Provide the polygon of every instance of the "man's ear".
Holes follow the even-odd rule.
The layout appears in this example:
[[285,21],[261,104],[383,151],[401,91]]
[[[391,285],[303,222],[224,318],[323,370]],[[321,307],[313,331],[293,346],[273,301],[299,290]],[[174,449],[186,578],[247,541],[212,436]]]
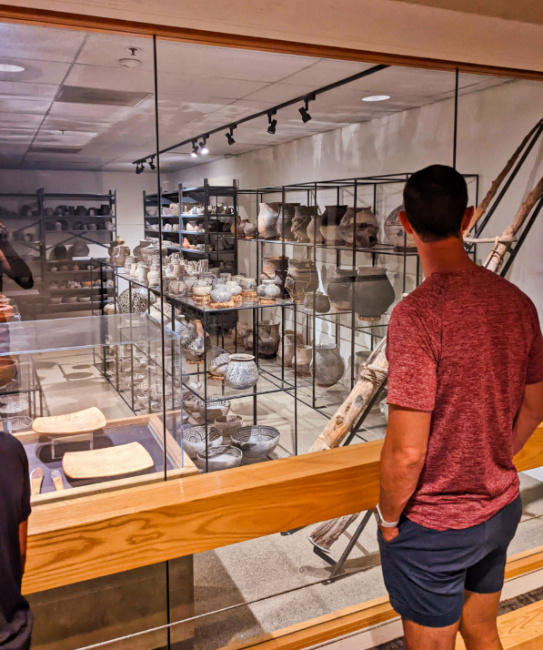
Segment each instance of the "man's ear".
[[474,214],[475,210],[473,206],[468,206],[465,212],[462,222],[461,226],[461,230],[462,234],[466,232],[468,229]]
[[401,210],[399,214],[400,221],[405,231],[409,234],[413,234],[413,229],[408,219],[405,211]]

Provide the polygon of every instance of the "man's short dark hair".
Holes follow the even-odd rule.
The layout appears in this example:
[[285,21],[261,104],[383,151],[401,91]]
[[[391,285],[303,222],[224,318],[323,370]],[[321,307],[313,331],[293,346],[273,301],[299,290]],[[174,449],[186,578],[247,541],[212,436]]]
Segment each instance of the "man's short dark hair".
[[468,194],[467,187],[464,177],[451,167],[443,165],[432,165],[414,173],[406,183],[403,193],[405,212],[410,223],[417,234],[424,241],[437,241],[454,236],[460,236],[461,225],[468,203]]

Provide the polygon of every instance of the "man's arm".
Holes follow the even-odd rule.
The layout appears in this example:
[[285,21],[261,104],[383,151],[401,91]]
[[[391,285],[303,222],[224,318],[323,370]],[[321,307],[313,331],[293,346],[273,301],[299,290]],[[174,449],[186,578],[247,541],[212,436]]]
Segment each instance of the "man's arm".
[[543,420],[543,381],[535,384],[529,384],[525,386],[523,400],[519,411],[515,420],[513,432],[513,455],[516,455],[525,445],[535,430]]
[[19,525],[19,543],[21,559],[21,564],[22,574],[24,574],[26,558],[27,541],[28,525],[28,519],[27,519]]
[[[417,486],[422,469],[425,461],[432,416],[431,412],[420,411],[389,405],[389,416],[386,436],[381,456],[381,481],[379,505],[383,518],[389,522],[397,521]],[[398,535],[398,528],[381,528],[385,539],[389,541]]]
[[0,263],[2,267],[2,271],[12,279],[24,289],[32,289],[34,284],[32,274],[27,264],[18,254],[8,241],[7,236],[7,230],[5,226],[0,223]]

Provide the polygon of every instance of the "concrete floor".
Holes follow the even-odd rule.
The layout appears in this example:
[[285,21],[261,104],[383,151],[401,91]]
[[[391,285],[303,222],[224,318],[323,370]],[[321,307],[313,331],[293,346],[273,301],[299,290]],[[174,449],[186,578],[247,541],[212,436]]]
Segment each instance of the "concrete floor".
[[[372,519],[356,546],[347,566],[348,576],[330,585],[321,584],[329,576],[330,568],[314,554],[307,536],[314,527],[310,527],[288,537],[273,535],[194,556],[195,622],[195,650],[214,650],[234,640],[244,640],[353,605],[386,594],[380,570],[375,523]],[[128,416],[132,413],[113,389],[92,366],[92,353],[84,352],[53,357],[45,355],[36,357],[37,369],[44,389],[46,405],[51,414],[97,405],[111,418]],[[524,515],[516,537],[509,551],[513,554],[541,545],[543,538],[543,483],[527,475],[521,475]],[[281,433],[281,440],[275,454],[280,457],[294,453],[296,446],[294,420],[294,400],[282,393],[259,398],[258,422],[277,427]],[[297,409],[298,425],[297,450],[305,454],[326,423],[328,416],[298,403]],[[373,439],[382,435],[384,418],[376,407],[366,422],[367,429],[361,432],[362,439]],[[252,420],[252,399],[232,400],[231,412],[243,415],[247,424]],[[333,546],[332,557],[339,557],[357,523]],[[183,587],[173,579],[170,584],[172,600]]]

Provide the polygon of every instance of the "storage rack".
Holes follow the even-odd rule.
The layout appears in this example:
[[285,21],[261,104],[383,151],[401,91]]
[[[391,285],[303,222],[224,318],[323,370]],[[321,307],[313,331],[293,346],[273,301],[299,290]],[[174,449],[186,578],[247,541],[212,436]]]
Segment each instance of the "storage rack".
[[[252,218],[258,220],[259,203],[275,201],[282,204],[298,202],[318,209],[330,204],[353,206],[356,211],[363,207],[370,207],[374,214],[387,214],[401,202],[401,190],[409,177],[409,173],[391,174],[313,182],[239,190],[241,204],[243,195],[253,202],[255,212]],[[312,345],[314,360],[319,331],[325,323],[331,324],[336,345],[348,338],[350,354],[350,376],[344,393],[317,387],[315,373],[309,378],[300,378],[297,399],[329,419],[356,382],[355,371],[355,355],[358,350],[373,350],[378,341],[385,335],[391,308],[377,322],[360,321],[354,310],[337,310],[333,308],[327,313],[321,314],[299,303],[295,308],[300,333],[304,336],[306,344]],[[384,266],[388,271],[393,261],[395,267],[394,272],[401,274],[401,286],[396,288],[396,302],[407,289],[408,274],[412,276],[416,287],[422,279],[420,264],[416,250],[406,248],[398,249],[391,244],[379,243],[371,248],[359,248],[356,242],[356,218],[353,222],[353,244],[333,245],[317,242],[317,221],[314,220],[313,242],[300,242],[284,237],[284,219],[283,230],[278,239],[263,239],[258,236],[247,239],[238,239],[256,247],[256,254],[252,258],[256,260],[256,277],[260,277],[266,250],[275,249],[274,254],[284,259],[289,251],[303,251],[306,259],[310,259],[317,269],[327,263],[323,260],[328,254],[332,259],[327,262],[335,267]],[[465,175],[476,204],[478,202],[479,180],[476,174]],[[358,432],[361,422],[347,439],[346,444],[350,443],[354,435],[364,441],[376,434],[366,428],[361,436]],[[377,415],[375,424],[370,428],[383,428],[384,419]],[[391,195],[398,195],[391,204]],[[364,347],[359,342],[360,338],[364,341]],[[390,205],[383,209],[387,201]]]
[[[93,311],[115,294],[115,287],[106,288],[105,283],[114,276],[108,271],[102,284],[97,288],[92,286],[72,289],[49,289],[50,282],[72,280],[80,282],[88,280],[91,269],[92,250],[87,256],[65,260],[50,259],[50,253],[56,245],[70,245],[77,241],[107,249],[117,235],[117,221],[116,190],[111,190],[104,194],[82,193],[49,193],[39,190],[43,237],[42,256],[43,274],[43,302],[42,313],[49,316],[58,313],[74,313],[84,311]],[[51,203],[57,203],[67,201],[63,215],[51,214]],[[92,298],[90,302],[63,302],[68,296]],[[51,295],[63,296],[61,304],[50,304]],[[58,231],[55,227],[56,221],[67,226]],[[78,201],[82,204],[79,211],[74,206]],[[107,221],[112,224],[110,228],[106,228]],[[59,270],[63,266],[69,266],[66,270]],[[88,214],[91,209],[95,214]],[[74,271],[73,266],[80,267]]]

